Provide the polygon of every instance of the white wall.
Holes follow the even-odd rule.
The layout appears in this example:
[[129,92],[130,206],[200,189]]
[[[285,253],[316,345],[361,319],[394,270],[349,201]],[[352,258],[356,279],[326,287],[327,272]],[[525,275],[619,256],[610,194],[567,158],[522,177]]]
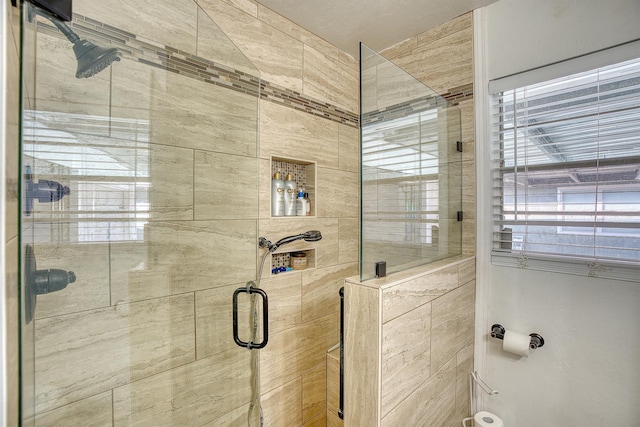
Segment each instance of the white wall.
[[[490,385],[500,391],[500,395],[484,398],[480,408],[499,414],[507,427],[541,427],[640,426],[640,284],[491,266],[489,256],[491,234],[489,226],[478,227],[478,275],[476,368]],[[501,0],[477,13],[476,71],[478,176],[478,224],[490,224],[488,182],[486,85],[488,80],[531,69],[640,38],[640,0]],[[518,359],[501,351],[501,342],[487,338],[492,323],[501,323],[507,328],[526,333],[539,332],[547,343],[527,358]]]
[[486,8],[488,53],[487,68],[487,76],[490,80],[546,65],[606,48],[640,38],[640,0],[500,0]]

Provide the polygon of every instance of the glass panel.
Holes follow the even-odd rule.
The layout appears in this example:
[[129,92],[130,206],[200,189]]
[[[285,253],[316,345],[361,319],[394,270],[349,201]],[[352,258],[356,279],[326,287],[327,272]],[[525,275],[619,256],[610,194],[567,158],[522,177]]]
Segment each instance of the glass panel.
[[[20,407],[22,426],[33,426],[35,421],[35,346],[34,323],[31,319],[27,322],[26,306],[31,302],[24,288],[25,279],[24,274],[26,269],[22,268],[20,299],[21,304],[20,347],[20,359],[21,403]],[[36,46],[37,36],[35,23],[23,18],[21,24],[22,37],[21,56],[21,112],[35,109],[35,84]],[[33,246],[35,240],[33,216],[28,217],[23,215],[21,219],[20,245],[21,249],[21,265],[26,258],[25,248],[29,245]],[[21,141],[33,137],[33,129],[25,127],[21,119],[20,127]],[[21,158],[32,155],[32,151],[21,145]],[[23,7],[22,15],[26,16],[29,6],[26,2]],[[22,190],[22,205],[24,208],[24,184]]]
[[[259,82],[258,73],[206,14],[193,4],[192,21],[179,30],[180,20],[165,18],[177,37],[175,46],[166,46],[149,38],[160,23],[135,19],[124,10],[114,11],[96,4],[98,11],[79,9],[67,29],[105,49],[116,48],[120,58],[117,62],[89,65],[89,78],[76,78],[78,67],[70,37],[63,36],[64,25],[30,10],[31,21],[25,17],[25,52],[32,48],[34,55],[24,54],[23,169],[32,173],[32,180],[23,185],[22,238],[24,275],[23,290],[38,294],[34,311],[24,310],[22,361],[22,425],[202,425],[219,422],[223,425],[246,425],[257,380],[256,352],[236,346],[232,334],[232,298],[234,290],[256,279],[258,196],[257,130]],[[245,297],[238,301],[240,336],[250,341],[251,302]],[[27,252],[33,252],[37,260],[36,272],[28,273]],[[229,179],[243,188],[240,200],[229,185]],[[255,426],[260,415],[257,410],[250,413]]]
[[457,219],[457,214],[461,209],[461,155],[457,150],[456,142],[460,140],[460,110],[413,77],[365,46],[361,44],[361,141],[362,147],[361,198],[362,202],[361,235],[361,280],[375,278],[375,262],[386,261],[387,274],[461,253],[461,223]]

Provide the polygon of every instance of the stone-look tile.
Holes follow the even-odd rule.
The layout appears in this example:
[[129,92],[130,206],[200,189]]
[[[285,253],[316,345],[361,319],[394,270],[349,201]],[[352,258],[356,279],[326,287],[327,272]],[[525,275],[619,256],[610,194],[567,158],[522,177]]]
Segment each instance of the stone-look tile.
[[[202,425],[202,427],[217,427],[221,426],[230,427],[247,427],[248,421],[249,403],[221,416],[217,416],[216,418]],[[257,415],[252,418],[253,425],[259,425],[258,417]]]
[[[153,80],[163,79],[168,72],[125,57],[111,68],[111,107],[138,109],[147,113],[150,109],[152,85]],[[129,117],[127,114],[122,117]],[[136,117],[140,116],[139,112]]]
[[363,115],[378,110],[378,102],[377,91],[378,87],[377,80],[377,67],[382,58],[366,50],[363,54],[370,55],[361,60],[360,85],[360,113]]
[[[150,377],[114,389],[114,426],[181,426],[220,425],[215,422],[222,417],[235,423],[240,415],[232,411],[249,402],[251,394],[251,385],[250,352],[245,349],[237,348],[202,359]],[[237,423],[229,425],[246,425],[246,405],[242,424]]]
[[[109,145],[125,151],[131,160],[126,162],[130,171],[134,171],[137,176],[147,176],[149,164],[149,142],[151,139],[151,127],[150,110],[149,106],[142,108],[138,108],[120,107],[112,106],[108,120],[108,133],[107,137],[102,139],[103,145]],[[129,99],[135,99],[138,95],[134,94]],[[91,139],[95,138],[92,134]]]
[[420,46],[427,44],[445,37],[454,33],[470,27],[472,26],[472,13],[466,13],[443,24],[419,34],[418,33],[417,39]]
[[473,160],[462,162],[462,197],[463,209],[465,213],[465,219],[476,219],[476,186],[475,163]]
[[378,417],[379,405],[378,396],[380,385],[379,371],[380,363],[379,332],[381,319],[379,290],[347,282],[345,286],[345,324],[358,327],[345,327],[344,346],[344,388],[349,391],[344,395],[345,415],[345,424],[356,426],[378,426]]
[[[23,29],[22,36],[22,43],[23,47],[21,52],[22,56],[22,81],[21,85],[22,91],[22,101],[25,109],[35,110],[36,80],[36,64],[38,40],[36,26],[36,19],[31,23],[27,21],[22,24]],[[13,57],[13,55],[7,55],[7,60],[14,60],[17,62],[19,57]],[[20,35],[16,40],[20,41]],[[16,84],[16,91],[18,87]],[[12,68],[12,66],[7,66]]]
[[418,36],[414,36],[385,49],[380,52],[380,55],[390,60],[399,56],[405,55],[410,53],[413,49],[417,48],[418,44]]
[[303,43],[227,4],[216,0],[199,0],[199,4],[210,16],[214,17],[216,23],[243,53],[261,72],[261,77],[270,82],[302,94]]
[[464,220],[462,224],[462,234],[463,238],[462,247],[462,253],[467,254],[474,255],[476,252],[476,219],[470,219],[468,220]]
[[302,424],[302,406],[301,402],[302,390],[302,379],[299,377],[289,382],[266,393],[261,396],[261,404],[263,409],[264,419],[264,427],[299,426]]
[[326,416],[327,386],[327,371],[326,360],[321,365],[312,371],[305,373],[302,377],[302,420],[305,424],[320,417]]
[[253,0],[221,0],[239,9],[253,17],[256,18],[258,17],[258,8],[262,6]]
[[15,7],[9,7],[7,11],[7,15],[10,26],[5,29],[6,33],[2,37],[12,37],[13,46],[17,48],[19,47],[20,33],[21,9],[21,5],[19,4]]
[[359,183],[359,174],[355,172],[338,171],[321,167],[318,170],[318,184],[317,210],[320,217],[358,218],[360,214],[359,194],[357,190]]
[[270,159],[259,158],[259,199],[258,206],[259,218],[270,218],[271,214],[271,181],[273,177],[271,169],[271,163]]
[[385,61],[378,64],[375,69],[376,101],[376,110],[382,109],[399,104],[420,98],[432,96],[436,94],[424,81],[419,81],[413,73],[402,66],[399,66],[392,62]]
[[326,413],[321,413],[323,414],[320,414],[314,418],[303,423],[302,427],[327,427],[327,422]]
[[71,313],[103,307],[110,306],[109,271],[109,244],[82,244],[60,243],[58,244],[41,244],[34,246],[34,252],[37,258],[37,268],[41,270],[46,269],[60,269],[74,272],[77,280],[62,290],[43,295],[37,296],[36,318],[41,318]]
[[475,280],[476,276],[476,261],[475,257],[471,259],[458,264],[458,275],[459,285],[463,285],[473,280]]
[[263,278],[260,283],[260,287],[268,293],[269,309],[269,332],[273,334],[302,324],[302,287],[301,283],[302,277],[302,273],[292,273],[290,274],[281,274],[267,278]]
[[383,324],[382,329],[382,379],[381,406],[382,418],[386,415],[430,377],[430,338],[431,316],[431,304],[427,303],[403,315]]
[[[315,242],[306,242],[303,240],[297,241],[280,247],[277,252],[289,252],[312,249],[315,249],[315,268],[320,268],[338,265],[339,251],[339,240],[338,219],[334,218],[316,218],[308,217],[304,218],[288,217],[273,219],[261,219],[259,222],[259,236],[263,236],[272,241],[275,242],[284,237],[302,233],[308,230],[319,230],[322,234],[322,240]],[[268,277],[271,271],[266,266],[263,272],[263,277]],[[262,255],[264,249],[260,249],[260,255]]]
[[262,100],[260,104],[260,158],[269,160],[272,155],[276,156],[313,162],[317,162],[318,166],[334,168],[339,164],[339,124],[328,120]]
[[[1,244],[5,252],[1,255],[4,263],[3,292],[4,304],[3,308],[4,336],[4,368],[3,382],[9,393],[5,393],[4,399],[5,419],[9,421],[9,426],[12,420],[18,420],[20,412],[20,397],[17,391],[21,389],[20,382],[24,381],[22,390],[25,397],[30,396],[30,383],[33,384],[33,365],[28,355],[32,347],[33,321],[29,327],[20,321],[19,275],[20,270],[19,259],[20,248],[18,237],[14,238]],[[23,401],[23,416],[29,415],[30,402],[26,397]],[[20,359],[20,350],[22,350],[22,366]],[[26,345],[21,346],[21,338]]]
[[340,395],[339,391],[340,387],[340,350],[336,349],[331,352],[327,353],[326,391],[327,395],[326,403],[327,409],[327,415],[326,423],[327,427],[332,426],[343,426],[343,421],[339,418],[338,413],[340,401],[339,400]]
[[[196,354],[198,360],[236,347],[231,331],[233,330],[232,321],[232,299],[235,290],[245,284],[239,284],[195,292],[196,330]],[[246,293],[238,295],[238,331],[240,339],[246,342],[251,341],[251,327],[252,315],[250,299]],[[258,311],[261,306],[261,299],[258,295],[257,299]],[[259,323],[262,324],[262,318],[259,314]]]
[[300,26],[259,3],[258,3],[258,19],[267,24],[281,31],[311,47],[321,52],[330,58],[340,61],[344,64],[352,66],[357,71],[358,65],[356,60],[348,54]]
[[108,71],[101,72],[89,79],[79,79],[75,77],[77,62],[73,53],[72,46],[66,39],[62,39],[43,33],[39,30],[37,38],[37,64],[35,78],[36,109],[43,111],[54,111],[70,113],[81,113],[108,117],[109,113],[110,75]]
[[151,260],[149,256],[149,245],[143,242],[112,242],[110,246],[110,263],[111,303],[115,305],[125,302],[130,302],[172,295],[171,284],[169,279],[168,268],[151,268]]
[[152,300],[38,320],[36,326],[36,408],[38,412],[53,409],[140,378],[175,367],[194,360],[194,332],[193,293],[181,296]]
[[474,337],[475,291],[475,280],[474,280],[433,301],[432,308],[431,351],[431,360],[433,369],[437,370],[453,357],[465,346],[472,342]]
[[463,145],[463,150],[462,157],[463,161],[470,161],[475,159],[475,131],[474,100],[470,99],[459,103],[458,107],[460,110],[461,134]]
[[357,262],[359,261],[359,219],[347,218],[339,218],[339,263],[344,264],[344,263]]
[[317,50],[309,46],[304,46],[303,90],[303,94],[332,104],[352,112],[358,112],[358,89],[359,77],[357,68],[333,60]]
[[340,318],[336,313],[323,318],[271,335],[267,346],[260,351],[261,389],[265,392],[281,386],[298,377],[303,373],[311,370],[324,362],[327,349],[336,344],[339,340],[338,326]]
[[345,125],[339,125],[339,166],[340,170],[352,172],[360,172],[360,135],[359,130],[360,129]]
[[166,272],[172,294],[223,286],[234,283],[243,283],[256,277],[256,267],[257,236],[255,220],[220,220],[216,221],[168,222],[152,222],[147,227],[147,242],[149,249],[149,259],[147,270],[157,270]]
[[[19,50],[20,32],[16,34],[4,34],[8,39],[5,52],[3,69],[6,73],[4,77],[6,86],[4,97],[4,122],[1,129],[0,141],[3,141],[3,156],[4,164],[0,164],[0,169],[4,171],[2,178],[4,183],[5,192],[2,196],[4,205],[3,226],[5,239],[4,244],[18,235],[19,203],[20,198],[19,193],[20,141],[20,109],[21,105],[19,88],[21,67]],[[15,14],[19,8],[10,7],[9,15]],[[19,31],[19,11],[16,17]],[[9,32],[11,28],[4,29]]]
[[381,427],[412,426],[447,427],[457,426],[461,419],[454,423],[450,422],[455,412],[456,380],[456,366],[455,359],[452,359],[437,372],[424,384],[382,419]]
[[195,215],[195,220],[208,219],[258,218],[258,158],[237,156],[211,152],[195,151],[195,158]]
[[386,322],[400,315],[408,312],[436,298],[437,298],[458,287],[458,269],[456,265],[445,268],[419,275],[419,276],[406,280],[385,288],[382,293],[383,303],[383,321]]
[[302,322],[308,322],[320,318],[332,313],[339,313],[340,306],[339,289],[344,286],[344,278],[358,274],[358,267],[357,263],[350,263],[330,267],[320,268],[302,272]]
[[[233,43],[208,14],[199,8],[198,11],[197,54],[198,56],[248,74],[255,76],[260,76],[259,72],[255,67]],[[255,3],[252,2],[254,7],[255,10]]]
[[[420,46],[408,55],[398,57],[393,60],[398,66],[426,84],[437,93],[442,94],[446,93],[449,89],[473,82],[472,43],[472,36],[473,32],[470,26],[459,31],[425,45]],[[432,66],[424,66],[428,63]]]
[[155,143],[246,156],[255,156],[257,152],[257,99],[252,96],[172,73],[167,73],[152,81],[150,120],[153,125],[151,129],[151,141]]
[[150,216],[150,220],[193,220],[194,190],[193,178],[194,173],[193,150],[154,144],[148,144],[149,179],[149,186],[148,190]]
[[107,24],[156,42],[189,52],[195,53],[197,26],[197,7],[194,1],[174,1],[166,0],[158,1],[140,0],[136,1],[110,0],[98,3],[88,0],[75,0],[74,5],[74,12],[84,16],[99,20]]
[[113,418],[112,407],[112,394],[110,390],[91,397],[75,402],[52,411],[37,415],[35,422],[35,427],[42,427],[72,425],[76,425],[98,427],[111,427]]
[[474,345],[471,343],[462,349],[456,356],[456,414],[453,421],[456,420],[461,420],[472,415],[470,414],[469,377],[469,373],[474,370]]

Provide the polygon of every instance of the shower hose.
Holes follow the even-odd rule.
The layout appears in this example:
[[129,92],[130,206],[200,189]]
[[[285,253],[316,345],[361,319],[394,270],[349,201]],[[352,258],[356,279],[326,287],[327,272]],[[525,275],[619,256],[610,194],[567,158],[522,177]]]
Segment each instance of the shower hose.
[[[252,386],[252,396],[248,414],[248,427],[254,427],[252,414],[257,411],[259,415],[259,427],[263,427],[263,414],[260,399],[260,381],[259,358],[259,349],[251,349],[251,363],[253,367]],[[251,341],[255,343],[258,339],[258,319],[257,296],[256,294],[250,294],[251,302],[252,331],[251,336]],[[265,261],[270,252],[268,250],[262,257],[256,282],[256,287],[260,288],[260,282]]]

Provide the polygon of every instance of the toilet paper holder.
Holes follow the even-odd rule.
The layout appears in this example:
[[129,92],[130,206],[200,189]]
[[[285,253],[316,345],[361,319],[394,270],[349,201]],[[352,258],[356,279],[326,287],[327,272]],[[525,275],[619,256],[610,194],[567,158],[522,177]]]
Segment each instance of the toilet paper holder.
[[[529,347],[534,350],[540,347],[544,346],[544,340],[542,336],[536,333],[530,333],[529,335],[531,339]],[[506,331],[502,325],[498,324],[494,324],[491,328],[491,337],[496,338],[501,340],[504,339],[504,335]]]

